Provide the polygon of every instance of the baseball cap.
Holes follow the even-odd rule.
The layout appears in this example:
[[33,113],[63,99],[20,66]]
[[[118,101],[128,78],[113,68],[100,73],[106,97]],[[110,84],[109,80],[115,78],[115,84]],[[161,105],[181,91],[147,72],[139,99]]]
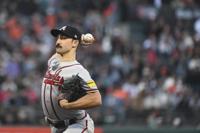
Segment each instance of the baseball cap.
[[77,28],[70,26],[66,25],[68,26],[63,26],[62,28],[58,29],[53,29],[51,30],[51,34],[55,37],[56,37],[60,34],[74,39],[77,40],[81,40],[81,34],[79,30]]

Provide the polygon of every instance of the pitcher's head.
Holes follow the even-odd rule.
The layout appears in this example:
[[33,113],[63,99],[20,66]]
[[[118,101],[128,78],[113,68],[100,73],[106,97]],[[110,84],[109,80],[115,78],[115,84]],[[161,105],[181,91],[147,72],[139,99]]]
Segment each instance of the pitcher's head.
[[81,35],[82,35],[79,30],[74,27],[70,26],[65,26],[59,29],[52,29],[51,32],[52,35],[57,38],[56,43],[56,52],[59,54],[64,54],[74,49],[75,51],[78,45],[81,41]]

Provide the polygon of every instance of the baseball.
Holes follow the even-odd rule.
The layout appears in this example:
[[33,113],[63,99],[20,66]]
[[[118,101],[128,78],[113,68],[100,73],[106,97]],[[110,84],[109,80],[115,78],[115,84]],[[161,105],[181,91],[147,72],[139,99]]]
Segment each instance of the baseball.
[[94,39],[93,35],[89,33],[88,33],[84,35],[84,37],[87,41],[88,40]]
[[82,39],[81,39],[83,44],[87,45],[90,44],[94,43],[95,40],[93,35],[89,33],[85,34],[82,35]]

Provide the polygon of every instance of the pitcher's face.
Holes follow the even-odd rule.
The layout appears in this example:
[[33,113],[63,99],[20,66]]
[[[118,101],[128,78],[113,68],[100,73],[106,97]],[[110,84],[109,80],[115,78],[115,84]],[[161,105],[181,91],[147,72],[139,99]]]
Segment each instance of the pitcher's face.
[[60,35],[59,34],[56,42],[56,52],[59,54],[63,54],[67,53],[72,49],[77,47],[77,45],[75,41],[74,39],[73,41],[73,39],[66,36]]

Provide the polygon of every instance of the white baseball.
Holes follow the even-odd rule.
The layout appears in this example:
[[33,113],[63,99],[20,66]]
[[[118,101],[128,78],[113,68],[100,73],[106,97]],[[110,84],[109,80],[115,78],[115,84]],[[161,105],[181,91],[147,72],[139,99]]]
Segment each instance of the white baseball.
[[88,33],[87,34],[83,34],[82,37],[82,43],[87,45],[88,44],[92,44],[94,41],[95,40],[92,34]]
[[89,40],[93,40],[94,38],[92,34],[88,33],[84,35],[84,39],[85,41]]

